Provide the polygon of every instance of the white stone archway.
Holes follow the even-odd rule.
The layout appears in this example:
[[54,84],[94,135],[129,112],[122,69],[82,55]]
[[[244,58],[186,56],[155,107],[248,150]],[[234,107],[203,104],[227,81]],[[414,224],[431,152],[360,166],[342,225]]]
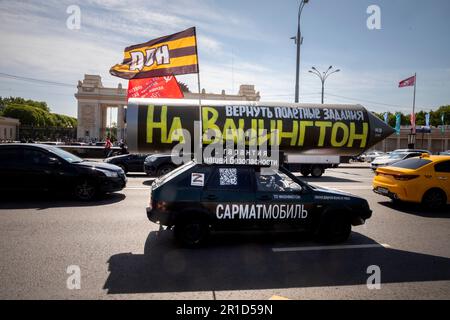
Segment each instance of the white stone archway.
[[80,140],[91,141],[93,140],[102,141],[106,138],[107,126],[107,112],[108,108],[117,108],[117,140],[125,139],[126,131],[125,120],[125,108],[127,101],[126,94],[126,90],[119,84],[117,88],[107,88],[103,87],[100,75],[85,75],[84,80],[79,82],[77,87],[78,91],[75,95],[78,102],[78,115],[77,138]]

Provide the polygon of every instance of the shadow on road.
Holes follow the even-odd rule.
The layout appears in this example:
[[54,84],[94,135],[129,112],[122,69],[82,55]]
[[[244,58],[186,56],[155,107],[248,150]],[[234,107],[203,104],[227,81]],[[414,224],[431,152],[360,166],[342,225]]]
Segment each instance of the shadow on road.
[[342,183],[340,182],[348,183],[352,183],[356,182],[358,183],[362,183],[361,181],[357,180],[348,179],[329,176],[323,176],[319,178],[308,177],[304,177],[300,175],[299,178],[303,181],[310,183],[322,183],[331,182]]
[[450,218],[450,206],[446,206],[446,207],[440,210],[434,210],[434,211],[424,208],[419,204],[415,203],[399,202],[388,201],[379,202],[380,205],[387,207],[393,210],[399,211],[403,213],[429,218]]
[[[264,236],[252,237],[240,235],[228,235],[213,237],[211,245],[203,249],[192,250],[179,248],[173,243],[171,231],[150,232],[145,245],[144,254],[121,253],[113,256],[108,260],[110,273],[104,287],[110,294],[174,292],[236,290],[353,285],[365,284],[369,276],[366,272],[369,265],[378,265],[381,269],[381,282],[386,283],[450,280],[450,259],[446,258],[380,247],[364,249],[326,250],[299,252],[273,252],[271,248],[318,245],[293,236]],[[374,241],[358,233],[354,233],[348,244],[377,244]]]
[[5,209],[31,209],[44,210],[50,208],[80,207],[93,207],[113,204],[124,200],[127,197],[121,193],[110,193],[112,194],[107,194],[96,200],[87,202],[79,201],[71,199],[70,196],[64,195],[37,194],[35,195],[17,195],[6,198],[0,198],[0,210]]
[[147,186],[151,186],[156,179],[157,178],[150,178],[150,179],[143,182],[143,185]]

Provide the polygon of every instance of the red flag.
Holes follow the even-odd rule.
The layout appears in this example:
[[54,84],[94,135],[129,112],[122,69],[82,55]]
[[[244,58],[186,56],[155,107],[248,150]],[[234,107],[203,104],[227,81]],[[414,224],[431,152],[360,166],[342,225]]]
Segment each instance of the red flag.
[[410,119],[411,125],[413,129],[413,133],[415,133],[415,128],[416,128],[415,124],[416,120],[416,117],[414,113],[411,113],[411,115]]
[[404,80],[399,83],[399,88],[411,86],[414,86],[415,85],[416,77],[417,76],[413,76],[409,78]]
[[128,91],[128,99],[133,98],[185,98],[181,90],[175,77],[173,76],[168,76],[166,77],[159,77],[151,78],[135,79],[129,80]]

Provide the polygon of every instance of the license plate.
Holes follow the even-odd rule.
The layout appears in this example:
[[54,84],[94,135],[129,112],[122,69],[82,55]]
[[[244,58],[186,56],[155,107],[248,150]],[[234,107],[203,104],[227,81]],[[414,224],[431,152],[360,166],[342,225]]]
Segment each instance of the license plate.
[[379,187],[378,187],[377,191],[382,194],[386,194],[385,195],[389,194],[389,190],[385,188]]

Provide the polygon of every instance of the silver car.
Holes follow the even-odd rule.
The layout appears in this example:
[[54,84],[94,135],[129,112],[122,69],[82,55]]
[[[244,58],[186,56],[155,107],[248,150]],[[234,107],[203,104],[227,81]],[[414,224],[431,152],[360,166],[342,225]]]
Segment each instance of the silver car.
[[411,149],[399,149],[390,153],[389,155],[376,158],[371,164],[371,168],[375,171],[378,167],[382,167],[391,165],[399,161],[410,158],[420,156],[424,153],[432,154],[431,153],[431,152],[427,150]]

